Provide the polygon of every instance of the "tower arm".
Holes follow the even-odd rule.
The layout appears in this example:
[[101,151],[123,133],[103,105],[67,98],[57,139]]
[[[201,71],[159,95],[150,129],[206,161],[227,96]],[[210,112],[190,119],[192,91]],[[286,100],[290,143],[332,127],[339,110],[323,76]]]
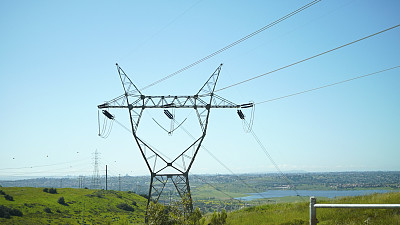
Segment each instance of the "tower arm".
[[130,103],[128,106],[126,101],[126,97],[123,95],[99,105],[98,106],[99,109],[108,108],[127,108],[131,109],[160,108],[220,108],[239,108],[252,107],[252,103],[244,104],[236,104],[222,97],[215,94],[213,96],[213,101],[211,105],[207,100],[212,94],[203,94],[205,95],[183,96],[156,96],[134,95],[127,95],[130,99]]

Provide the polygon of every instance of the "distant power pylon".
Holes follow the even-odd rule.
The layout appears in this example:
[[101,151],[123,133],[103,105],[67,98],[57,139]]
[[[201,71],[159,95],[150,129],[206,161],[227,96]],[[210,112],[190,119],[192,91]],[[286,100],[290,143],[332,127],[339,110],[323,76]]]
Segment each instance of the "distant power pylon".
[[101,187],[100,181],[99,168],[99,162],[100,158],[99,155],[100,153],[96,150],[94,153],[93,159],[94,161],[94,168],[92,178],[91,188],[94,189],[100,189]]
[[[121,68],[117,65],[118,72],[124,89],[124,94],[112,100],[97,106],[107,118],[113,121],[115,120],[114,116],[106,109],[115,108],[123,108],[129,111],[132,134],[151,175],[148,204],[152,201],[159,202],[167,183],[171,181],[181,199],[186,195],[190,201],[190,206],[188,210],[192,211],[191,197],[189,181],[188,175],[206,134],[209,118],[211,108],[236,108],[240,119],[244,120],[245,117],[240,108],[253,108],[253,103],[238,105],[219,96],[213,93],[221,70],[222,63],[195,95],[177,96],[151,96],[143,95]],[[154,120],[158,125],[170,134],[183,124],[175,121],[175,110],[180,108],[193,109],[197,116],[201,132],[200,137],[194,138],[194,142],[185,149],[177,156],[172,159],[167,158],[165,155],[161,155],[158,151],[142,140],[137,133],[141,118],[145,109],[161,109],[171,122],[171,128],[169,131],[161,126],[158,122]],[[173,197],[169,191],[170,195],[163,199],[164,202]],[[175,129],[174,124],[179,124]],[[103,127],[103,131],[108,130]],[[168,190],[164,191],[168,194]]]
[[78,178],[78,184],[79,188],[84,188],[84,176],[80,175]]

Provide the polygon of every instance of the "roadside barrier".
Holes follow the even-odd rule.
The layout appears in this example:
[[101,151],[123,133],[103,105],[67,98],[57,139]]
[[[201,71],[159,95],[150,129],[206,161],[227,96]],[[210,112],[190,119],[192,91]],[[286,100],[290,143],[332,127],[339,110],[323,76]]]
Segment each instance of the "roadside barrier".
[[400,208],[400,204],[318,204],[316,203],[316,199],[313,195],[311,198],[310,196],[310,225],[317,225],[318,222],[316,212],[316,208],[365,208],[384,209],[389,209]]

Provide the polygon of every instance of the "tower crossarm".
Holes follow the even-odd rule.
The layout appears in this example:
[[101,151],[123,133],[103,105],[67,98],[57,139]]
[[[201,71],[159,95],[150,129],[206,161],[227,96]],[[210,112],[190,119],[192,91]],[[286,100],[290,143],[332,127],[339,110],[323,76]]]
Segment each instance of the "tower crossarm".
[[98,106],[99,109],[110,108],[125,108],[134,109],[157,108],[218,108],[240,108],[248,106],[248,104],[243,104],[239,105],[232,102],[222,97],[215,94],[213,96],[213,100],[210,105],[208,100],[212,93],[209,94],[187,96],[170,96],[172,95],[164,96],[157,96],[135,95],[129,95],[130,103],[128,104],[126,103],[126,99],[124,95],[118,97]]

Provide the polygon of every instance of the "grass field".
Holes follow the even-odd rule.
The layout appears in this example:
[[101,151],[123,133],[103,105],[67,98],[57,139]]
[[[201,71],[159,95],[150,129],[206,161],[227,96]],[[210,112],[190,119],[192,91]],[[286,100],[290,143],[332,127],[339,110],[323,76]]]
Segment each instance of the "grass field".
[[[0,190],[13,197],[14,201],[5,200],[4,195],[0,195],[0,205],[19,210],[23,213],[23,217],[13,216],[9,219],[0,218],[0,224],[83,224],[83,220],[88,224],[143,224],[147,199],[130,192],[96,190],[63,188],[57,190],[57,194],[44,193],[42,188],[20,187],[1,187]],[[282,198],[275,198],[271,201],[259,202],[259,206],[247,207],[228,213],[227,224],[264,224],[291,225],[308,224],[309,216],[309,197],[284,197]],[[400,224],[400,209],[317,209],[317,217],[320,224]],[[400,204],[400,192],[383,193],[364,196],[339,198],[337,199],[317,198],[318,203],[364,203]],[[133,208],[132,212],[117,207],[121,202]],[[211,214],[207,214],[205,219],[206,225],[210,220]],[[59,197],[64,197],[65,204],[58,203]],[[229,203],[224,205],[229,208]]]
[[[305,224],[309,224],[309,201],[306,202],[271,204],[251,207],[229,213],[228,212],[227,224],[237,225],[248,224],[294,225]],[[357,224],[375,224],[384,225],[394,224],[392,225],[400,224],[400,209],[317,209],[317,218],[320,225],[325,224],[344,224],[348,225]],[[400,204],[400,192],[392,192],[394,193],[376,194],[365,196],[349,197],[331,200],[322,200],[317,198],[317,203],[340,203],[347,204],[351,203],[370,204]]]
[[[20,210],[24,215],[21,217],[14,216],[10,219],[0,218],[0,224],[82,224],[83,220],[88,224],[112,224],[118,222],[117,224],[140,223],[144,222],[144,217],[147,200],[144,198],[135,194],[126,192],[82,189],[73,189],[67,188],[57,189],[57,194],[44,193],[42,188],[1,187],[0,189],[9,195],[13,196],[14,201],[8,201],[0,194],[0,204],[9,207]],[[117,208],[117,204],[125,203],[133,207],[133,212]],[[59,204],[58,199],[63,196],[66,204]]]

